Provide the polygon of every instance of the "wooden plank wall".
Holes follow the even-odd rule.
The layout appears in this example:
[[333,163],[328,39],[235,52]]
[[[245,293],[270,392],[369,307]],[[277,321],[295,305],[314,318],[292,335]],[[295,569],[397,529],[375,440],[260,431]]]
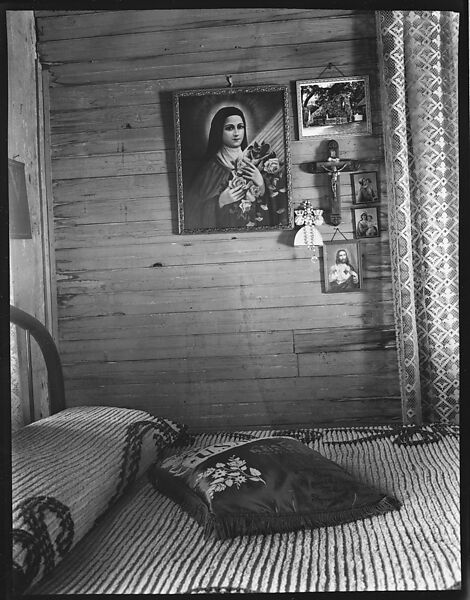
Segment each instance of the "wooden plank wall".
[[[51,317],[49,313],[48,272],[49,257],[47,212],[46,207],[42,149],[42,115],[39,90],[41,74],[36,58],[36,41],[34,11],[6,11],[8,54],[8,158],[24,163],[32,239],[11,239],[9,244],[10,258],[9,280],[10,284],[10,302],[34,316],[53,332]],[[20,394],[22,406],[12,404],[12,425],[14,429],[49,414],[47,386],[47,373],[42,354],[35,340],[31,337],[30,350],[25,332],[17,327],[17,340]]]
[[[139,407],[186,422],[195,429],[229,429],[245,427],[388,422],[401,420],[387,229],[386,196],[378,89],[374,12],[343,10],[254,9],[172,10],[37,13],[38,51],[44,67],[50,69],[51,141],[59,315],[60,350],[64,361],[68,404],[108,404]],[[228,73],[238,85],[289,84],[293,195],[295,205],[308,198],[315,206],[326,208],[328,178],[306,172],[305,163],[322,158],[318,140],[297,141],[294,81],[318,77],[329,62],[346,74],[371,76],[373,135],[341,139],[342,154],[362,160],[363,168],[380,170],[382,238],[368,241],[363,247],[364,289],[358,293],[325,295],[321,290],[320,264],[312,264],[307,248],[293,248],[294,231],[178,235],[173,119],[171,98],[172,90],[225,87]],[[344,235],[352,237],[350,185],[347,177],[342,180]],[[323,226],[324,239],[330,238],[334,228]]]

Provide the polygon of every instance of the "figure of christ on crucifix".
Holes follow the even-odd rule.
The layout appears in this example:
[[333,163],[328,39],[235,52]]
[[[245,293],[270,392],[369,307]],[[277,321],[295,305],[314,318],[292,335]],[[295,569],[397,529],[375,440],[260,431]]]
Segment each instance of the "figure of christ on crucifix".
[[[340,159],[339,154],[339,143],[335,140],[328,141],[328,151],[329,155],[327,161],[314,163],[314,172],[327,172],[330,178],[330,190],[331,188],[330,203],[329,220],[332,225],[337,226],[341,222],[340,183],[340,172],[344,170],[347,171],[353,171],[357,170],[359,165],[356,161],[345,159]],[[323,171],[318,170],[323,168]]]
[[330,174],[331,183],[331,187],[335,201],[337,198],[337,186],[338,182],[339,172],[343,170],[350,163],[345,163],[340,169],[333,163],[331,168],[329,168],[323,164],[321,164],[322,168]]

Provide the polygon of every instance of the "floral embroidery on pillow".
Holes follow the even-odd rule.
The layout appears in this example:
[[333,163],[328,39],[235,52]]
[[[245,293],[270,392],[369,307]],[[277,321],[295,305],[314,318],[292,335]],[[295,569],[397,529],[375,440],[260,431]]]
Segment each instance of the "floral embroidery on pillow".
[[255,535],[337,525],[399,509],[401,505],[398,500],[355,479],[342,467],[292,437],[269,436],[261,438],[235,442],[222,442],[181,452],[155,464],[149,475],[156,489],[169,497],[202,526],[204,535],[214,534],[217,539],[224,539],[244,535]]
[[260,477],[261,473],[258,469],[246,466],[246,461],[234,455],[227,459],[227,463],[218,462],[214,467],[210,467],[197,476],[196,481],[198,483],[203,479],[211,480],[206,493],[211,500],[216,492],[220,492],[234,485],[239,489],[241,485],[247,481],[259,481],[266,485],[266,482]]

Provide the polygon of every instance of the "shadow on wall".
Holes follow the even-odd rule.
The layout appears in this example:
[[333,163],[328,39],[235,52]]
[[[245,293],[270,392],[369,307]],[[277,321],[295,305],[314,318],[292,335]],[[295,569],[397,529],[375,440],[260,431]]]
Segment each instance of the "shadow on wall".
[[[158,94],[160,107],[166,107],[171,118],[163,119],[162,134],[164,142],[165,154],[165,161],[167,165],[175,164],[175,131],[173,115],[173,97],[171,92],[166,92],[162,91]],[[172,233],[178,234],[178,201],[177,194],[176,171],[167,172],[168,183],[168,187],[171,192],[169,200],[170,201],[172,224]]]

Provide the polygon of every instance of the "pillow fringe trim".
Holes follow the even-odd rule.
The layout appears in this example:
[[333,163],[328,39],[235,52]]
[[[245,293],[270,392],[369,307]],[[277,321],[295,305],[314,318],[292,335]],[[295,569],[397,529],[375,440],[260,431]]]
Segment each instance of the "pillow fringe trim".
[[320,512],[310,515],[300,514],[291,516],[287,515],[282,516],[240,515],[218,517],[209,513],[209,521],[202,523],[205,535],[214,532],[219,539],[224,539],[242,535],[248,535],[265,534],[286,532],[301,528],[314,528],[334,526],[353,521],[383,514],[401,508],[401,503],[397,500],[387,496],[382,498],[380,502],[340,511],[335,513],[327,512]]
[[162,472],[155,473],[152,468],[149,472],[149,478],[154,488],[167,496],[189,515],[202,527],[204,536],[208,537],[213,534],[219,539],[225,539],[243,535],[253,535],[292,531],[299,528],[313,528],[333,526],[369,517],[383,514],[401,508],[401,503],[395,498],[388,496],[381,497],[380,501],[332,513],[327,511],[312,514],[282,515],[263,516],[259,514],[231,515],[218,516],[213,514],[199,496],[187,486],[184,493],[174,488]]

